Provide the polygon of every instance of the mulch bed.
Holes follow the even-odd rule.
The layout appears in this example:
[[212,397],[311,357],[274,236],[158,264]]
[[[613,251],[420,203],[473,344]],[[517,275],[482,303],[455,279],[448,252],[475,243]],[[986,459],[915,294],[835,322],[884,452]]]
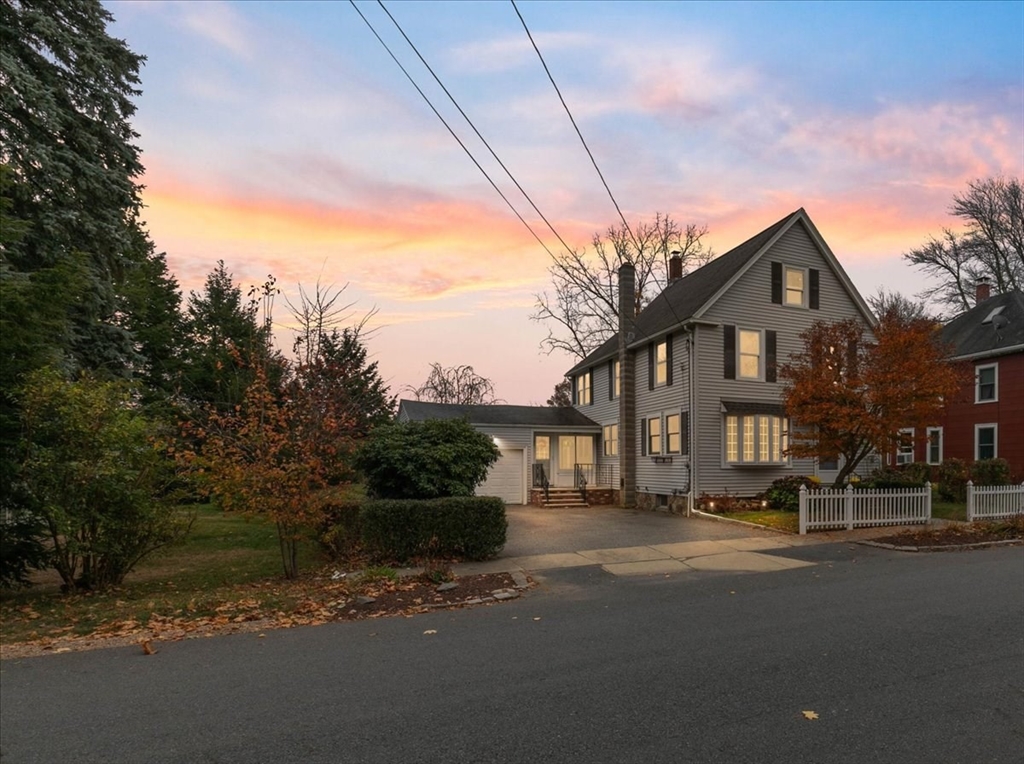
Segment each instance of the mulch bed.
[[896,546],[924,548],[957,547],[997,542],[1024,541],[1024,518],[1017,518],[1001,522],[977,522],[972,524],[962,523],[953,524],[936,530],[903,531],[889,536],[871,539],[875,542],[889,544]]

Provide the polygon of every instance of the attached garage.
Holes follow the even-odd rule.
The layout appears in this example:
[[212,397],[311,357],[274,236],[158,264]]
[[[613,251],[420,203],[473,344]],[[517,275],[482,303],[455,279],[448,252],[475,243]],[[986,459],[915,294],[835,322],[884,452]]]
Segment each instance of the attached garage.
[[500,498],[508,504],[526,504],[526,490],[525,449],[501,449],[499,459],[490,469],[487,477],[477,490],[477,495],[484,496],[494,496]]

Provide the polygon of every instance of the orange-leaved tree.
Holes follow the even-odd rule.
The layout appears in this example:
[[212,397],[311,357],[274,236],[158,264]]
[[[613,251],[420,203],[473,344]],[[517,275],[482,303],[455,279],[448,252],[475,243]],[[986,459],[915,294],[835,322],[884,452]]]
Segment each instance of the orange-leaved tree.
[[289,374],[279,389],[271,385],[264,364],[257,364],[241,404],[229,412],[211,410],[205,426],[194,433],[200,445],[198,452],[186,455],[201,472],[206,486],[220,501],[223,507],[266,516],[276,524],[285,576],[293,579],[298,573],[298,546],[309,528],[317,526],[322,519],[322,504],[317,493],[326,485],[327,477],[337,472],[337,461],[350,451],[349,440],[353,424],[345,412],[327,404],[316,386],[304,385],[302,374]]
[[881,315],[872,335],[862,322],[852,319],[831,323],[818,322],[802,334],[803,348],[780,368],[780,375],[786,386],[783,395],[786,409],[794,424],[790,431],[789,455],[825,459],[843,458],[834,486],[841,487],[869,453],[891,454],[900,442],[901,429],[934,426],[941,414],[946,401],[959,393],[965,371],[962,366],[945,360],[947,353],[938,340],[938,325],[930,319],[903,316],[890,310]]

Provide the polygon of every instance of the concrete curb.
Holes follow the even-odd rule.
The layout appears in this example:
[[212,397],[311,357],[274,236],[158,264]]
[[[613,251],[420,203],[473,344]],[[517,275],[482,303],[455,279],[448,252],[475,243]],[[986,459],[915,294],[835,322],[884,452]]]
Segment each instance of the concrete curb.
[[1024,545],[1024,539],[1010,539],[1006,540],[992,541],[967,544],[932,546],[903,546],[868,540],[863,540],[854,542],[863,545],[897,551],[926,553],[939,552],[961,551],[994,547]]

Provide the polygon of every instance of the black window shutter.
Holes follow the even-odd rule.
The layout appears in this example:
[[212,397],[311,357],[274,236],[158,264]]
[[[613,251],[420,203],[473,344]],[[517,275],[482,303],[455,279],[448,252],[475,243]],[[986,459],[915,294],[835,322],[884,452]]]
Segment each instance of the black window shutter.
[[736,327],[732,325],[724,325],[724,379],[736,379]]
[[673,361],[672,334],[666,335],[666,385],[671,386],[673,383]]
[[615,381],[614,376],[614,359],[608,361],[608,376],[609,380],[608,391],[608,400],[614,400],[614,385]]
[[782,263],[776,262],[771,262],[771,302],[775,304],[782,304],[783,300],[783,272]]
[[681,432],[681,451],[682,455],[689,455],[690,427],[690,420],[689,416],[690,412],[687,410],[681,412],[681,424],[680,428]]
[[647,419],[641,419],[641,455],[646,457],[647,453]]
[[766,356],[765,377],[767,382],[777,382],[777,335],[776,331],[766,329],[765,334]]
[[820,286],[820,272],[816,269],[810,269],[809,274],[809,307],[816,310],[819,309],[820,297],[819,298]]
[[573,405],[578,405],[577,394],[577,377],[570,377],[571,385],[571,397]]
[[655,359],[655,344],[651,343],[648,348],[648,384],[649,390],[653,390],[655,385],[654,381]]
[[589,378],[588,382],[589,382],[588,386],[590,399],[589,398],[588,404],[593,404],[595,398],[594,377],[594,372],[592,367],[587,373]]

